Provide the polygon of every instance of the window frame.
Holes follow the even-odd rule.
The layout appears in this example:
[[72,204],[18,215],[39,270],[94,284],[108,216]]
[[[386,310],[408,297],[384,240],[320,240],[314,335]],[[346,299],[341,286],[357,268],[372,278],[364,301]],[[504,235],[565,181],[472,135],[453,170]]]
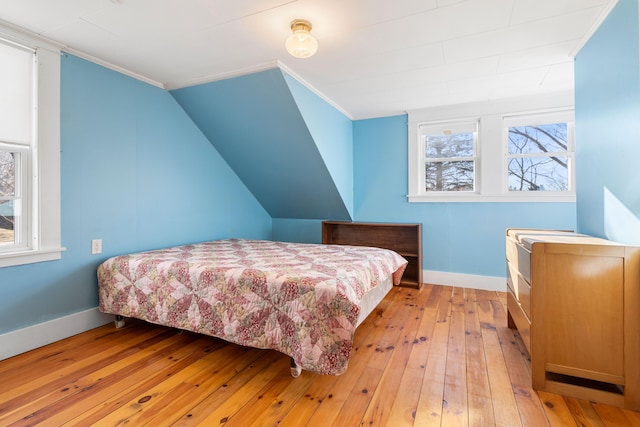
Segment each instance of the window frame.
[[[527,193],[546,194],[551,197],[571,194],[575,194],[575,114],[573,110],[564,110],[561,109],[542,112],[514,114],[503,116],[503,135],[504,153],[503,174],[504,172],[503,192],[516,196]],[[546,191],[515,191],[509,190],[509,159],[518,157],[522,158],[549,157],[554,154],[559,155],[566,156],[568,160],[568,168],[567,172],[568,186],[568,190],[560,191],[544,190]],[[567,123],[567,150],[562,152],[551,152],[543,154],[516,155],[509,153],[509,128],[516,127],[533,126],[554,123]]]
[[[408,188],[407,201],[413,203],[484,202],[576,202],[575,190],[565,192],[533,191],[519,193],[508,190],[506,155],[506,147],[503,137],[504,133],[503,118],[507,116],[543,114],[554,114],[560,111],[574,112],[574,98],[572,90],[547,94],[506,99],[436,107],[410,111],[407,113],[408,159]],[[419,127],[420,123],[467,119],[471,117],[479,117],[479,127],[477,151],[478,156],[476,190],[473,194],[460,192],[434,193],[428,194],[420,188],[424,182],[424,173],[420,174],[420,139]],[[575,186],[575,170],[573,170],[574,182]]]
[[[418,132],[420,156],[422,163],[420,170],[422,186],[421,190],[424,194],[444,196],[442,195],[448,195],[465,194],[463,195],[475,194],[478,192],[479,146],[479,118],[475,117],[444,121],[418,123]],[[426,189],[426,172],[425,168],[427,163],[436,163],[446,161],[472,161],[474,166],[473,177],[473,189],[469,191],[451,191],[447,190],[439,191],[430,191]],[[420,130],[423,128],[431,128],[435,130],[444,128],[453,133],[462,133],[463,131],[456,132],[460,129],[474,128],[473,132],[473,156],[450,157],[444,158],[427,157],[424,137],[429,134]]]
[[3,43],[34,51],[34,114],[32,122],[32,142],[26,151],[29,158],[23,164],[27,169],[21,183],[25,188],[25,202],[28,206],[28,217],[25,222],[28,229],[23,232],[24,244],[0,252],[0,268],[60,259],[64,249],[61,245],[60,186],[60,64],[61,46],[34,34],[0,24],[0,37]]

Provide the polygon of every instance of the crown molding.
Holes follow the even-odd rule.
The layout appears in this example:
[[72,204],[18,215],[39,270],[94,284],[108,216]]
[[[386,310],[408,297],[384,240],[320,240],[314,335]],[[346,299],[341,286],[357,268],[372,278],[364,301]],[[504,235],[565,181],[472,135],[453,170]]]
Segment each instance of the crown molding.
[[125,75],[162,89],[166,89],[165,85],[162,83],[132,71],[96,57],[67,46],[62,49],[65,52],[81,58]]
[[327,96],[312,85],[296,73],[290,68],[280,61],[278,59],[277,63],[279,68],[286,73],[295,79],[309,90],[329,104],[348,118],[352,121],[355,121],[354,116],[337,104]]
[[165,84],[165,89],[172,90],[214,82],[234,78],[280,67],[277,60],[268,62],[238,69],[227,72],[203,76],[183,81],[169,83]]
[[589,28],[578,44],[569,54],[571,58],[575,59],[578,54],[597,30],[617,4],[619,0],[610,0],[598,17],[594,22]]
[[329,104],[348,118],[353,121],[354,119],[352,115],[304,79],[281,61],[279,60],[272,61],[223,73],[206,76],[180,82],[169,83],[165,85],[165,89],[172,90],[229,79],[277,68],[284,72],[296,80],[316,95]]
[[45,37],[16,25],[0,19],[0,37],[14,43],[29,47],[43,49],[58,53],[63,49],[64,45],[51,39]]

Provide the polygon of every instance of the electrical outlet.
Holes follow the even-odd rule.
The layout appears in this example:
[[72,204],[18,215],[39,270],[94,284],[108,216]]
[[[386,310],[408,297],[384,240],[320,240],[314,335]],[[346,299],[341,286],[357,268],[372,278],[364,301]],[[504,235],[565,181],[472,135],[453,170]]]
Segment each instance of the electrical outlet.
[[91,241],[91,253],[94,254],[98,254],[102,253],[102,239],[95,239]]

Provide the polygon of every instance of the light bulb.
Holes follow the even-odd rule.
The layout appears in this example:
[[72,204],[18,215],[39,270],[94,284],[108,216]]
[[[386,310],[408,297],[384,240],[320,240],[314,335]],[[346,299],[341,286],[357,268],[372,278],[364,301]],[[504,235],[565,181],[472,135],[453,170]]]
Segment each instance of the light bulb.
[[285,44],[287,51],[293,56],[297,58],[307,58],[315,54],[318,48],[318,44],[315,38],[310,33],[311,25],[308,21],[302,20],[295,20],[291,22],[291,27],[293,34],[288,37]]

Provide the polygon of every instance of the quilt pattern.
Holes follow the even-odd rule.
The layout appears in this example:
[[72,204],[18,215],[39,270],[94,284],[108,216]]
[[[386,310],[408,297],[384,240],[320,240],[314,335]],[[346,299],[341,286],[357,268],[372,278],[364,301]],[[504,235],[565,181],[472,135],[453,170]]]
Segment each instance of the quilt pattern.
[[206,242],[113,257],[99,266],[98,273],[100,308],[102,312],[137,318],[154,323],[210,335],[244,346],[274,349],[292,357],[301,368],[323,374],[339,375],[346,370],[360,308],[359,303],[365,293],[391,275],[397,285],[408,262],[391,250],[354,246],[304,244],[254,240],[230,239]]

